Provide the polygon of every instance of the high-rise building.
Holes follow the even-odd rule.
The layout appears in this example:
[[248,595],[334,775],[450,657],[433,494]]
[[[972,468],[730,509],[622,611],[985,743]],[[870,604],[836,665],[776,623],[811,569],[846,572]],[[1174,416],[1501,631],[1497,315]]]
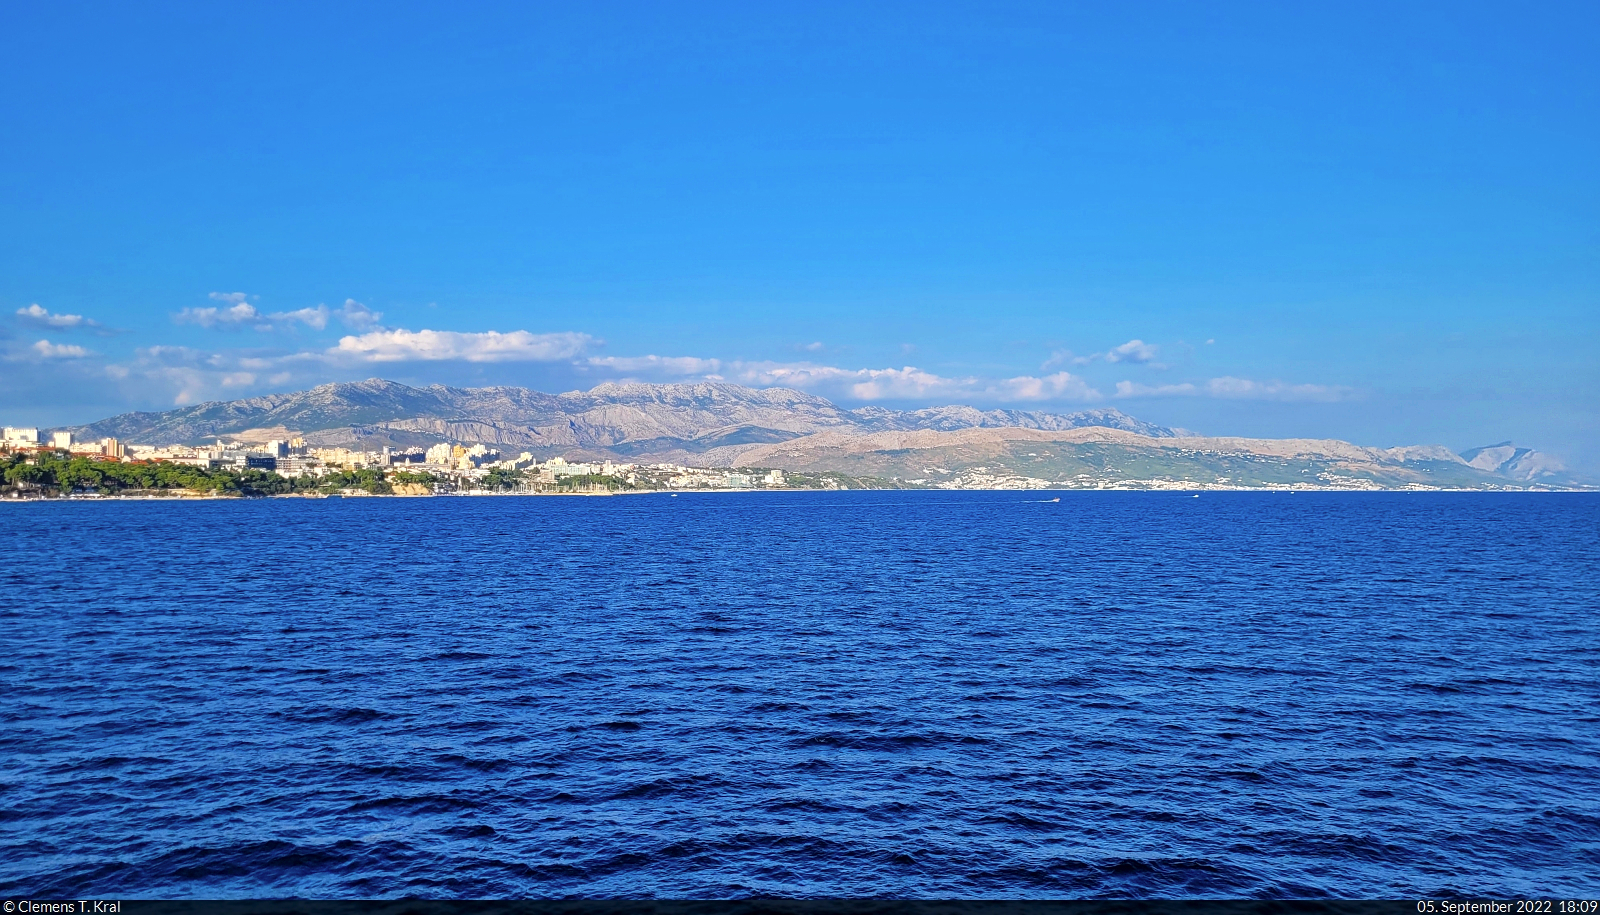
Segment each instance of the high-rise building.
[[63,450],[71,450],[73,443],[73,437],[71,432],[63,431],[59,431],[51,433],[51,447]]

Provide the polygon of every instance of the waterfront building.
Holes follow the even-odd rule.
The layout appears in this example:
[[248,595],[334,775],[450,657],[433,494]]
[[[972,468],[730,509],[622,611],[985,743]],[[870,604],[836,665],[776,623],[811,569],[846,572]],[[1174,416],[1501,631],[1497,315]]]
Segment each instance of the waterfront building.
[[360,469],[371,463],[373,456],[368,453],[355,451],[345,448],[337,448],[311,449],[310,454],[325,464],[352,470]]
[[311,471],[320,464],[313,458],[302,456],[289,456],[276,459],[276,471],[285,476],[298,476]]
[[599,473],[601,468],[596,465],[588,463],[569,463],[561,458],[554,458],[545,465],[555,477],[592,475]]

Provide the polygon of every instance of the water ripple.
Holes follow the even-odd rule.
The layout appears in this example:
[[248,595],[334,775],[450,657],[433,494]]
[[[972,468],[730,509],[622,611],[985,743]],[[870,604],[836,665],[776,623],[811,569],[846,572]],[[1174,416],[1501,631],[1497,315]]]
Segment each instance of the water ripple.
[[1003,493],[762,494],[596,499],[441,499],[5,505],[0,712],[0,894],[38,897],[497,896],[1350,897],[1592,895],[1600,874],[1600,498],[1587,495],[1355,495],[1067,493],[1051,504]]

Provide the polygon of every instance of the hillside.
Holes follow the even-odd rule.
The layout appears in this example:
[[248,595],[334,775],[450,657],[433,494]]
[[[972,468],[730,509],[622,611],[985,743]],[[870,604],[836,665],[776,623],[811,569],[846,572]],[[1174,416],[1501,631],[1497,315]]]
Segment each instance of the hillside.
[[1553,474],[1539,480],[1512,478],[1477,467],[1445,448],[1424,446],[1383,449],[1367,448],[1336,440],[1283,440],[1204,437],[1154,437],[1105,428],[1084,428],[1061,431],[974,428],[955,432],[926,431],[854,435],[824,432],[776,444],[723,447],[704,455],[714,465],[782,468],[794,471],[829,471],[929,485],[968,488],[1020,488],[1183,485],[1216,488],[1266,487],[1523,489],[1532,484],[1556,487],[1575,486],[1577,481]]
[[312,445],[366,448],[424,446],[443,441],[483,444],[537,455],[838,472],[929,485],[996,486],[1189,484],[1228,487],[1275,486],[1509,488],[1582,486],[1548,456],[1504,442],[1458,455],[1438,445],[1375,449],[1332,440],[1274,440],[1206,437],[1141,421],[1113,409],[1060,413],[949,406],[900,411],[871,406],[848,410],[820,397],[785,388],[755,389],[729,384],[611,384],[555,395],[514,387],[456,388],[437,385],[417,388],[377,378],[361,382],[325,385],[301,392],[198,405],[159,413],[131,413],[68,429],[81,439],[111,437],[144,444],[195,443],[221,438],[254,441],[302,436]]
[[1068,414],[1006,410],[982,411],[961,405],[900,412],[873,407],[850,411],[822,398],[786,388],[755,389],[729,384],[603,384],[588,391],[553,395],[517,387],[457,388],[435,385],[420,389],[377,378],[361,382],[323,385],[303,392],[203,404],[157,413],[131,413],[68,429],[81,438],[116,437],[126,441],[155,444],[194,443],[225,437],[266,440],[298,433],[314,444],[369,447],[426,445],[444,440],[512,447],[544,455],[575,451],[596,456],[626,457],[669,451],[696,453],[727,445],[777,442],[822,431],[872,432],[900,430],[1016,427],[1060,430],[1095,425],[1128,430],[1155,437],[1172,437],[1177,431],[1146,423],[1111,409]]

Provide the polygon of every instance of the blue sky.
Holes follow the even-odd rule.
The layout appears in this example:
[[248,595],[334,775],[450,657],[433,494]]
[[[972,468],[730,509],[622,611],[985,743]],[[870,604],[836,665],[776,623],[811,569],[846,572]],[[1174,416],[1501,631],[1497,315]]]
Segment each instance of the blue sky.
[[1111,405],[1142,418],[1217,434],[1336,437],[1373,445],[1435,442],[1463,448],[1509,438],[1600,469],[1600,54],[1600,5],[1574,4],[565,4],[519,5],[24,5],[9,10],[0,46],[0,420],[46,425],[375,376],[416,383],[516,384],[561,391],[619,378],[789,384],[850,404],[968,403],[1062,410]]

